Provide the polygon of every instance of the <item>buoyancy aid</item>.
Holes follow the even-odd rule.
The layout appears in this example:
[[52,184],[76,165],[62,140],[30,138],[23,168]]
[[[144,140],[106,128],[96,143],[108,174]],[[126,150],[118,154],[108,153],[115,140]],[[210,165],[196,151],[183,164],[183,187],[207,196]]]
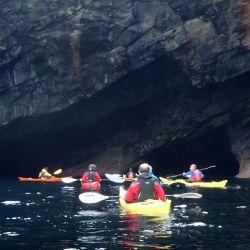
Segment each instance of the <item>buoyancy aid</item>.
[[138,202],[142,202],[148,199],[155,199],[154,182],[156,181],[151,178],[146,178],[148,179],[139,179],[140,185],[139,196],[138,194],[137,200]]
[[193,183],[194,182],[198,182],[202,181],[202,175],[200,171],[201,170],[195,170],[193,175],[191,179]]
[[46,171],[41,171],[39,174],[39,178],[48,178],[46,179],[51,178],[52,178],[51,174]]
[[90,182],[95,182],[96,181],[95,174],[97,172],[93,171],[88,171],[88,175],[87,180]]

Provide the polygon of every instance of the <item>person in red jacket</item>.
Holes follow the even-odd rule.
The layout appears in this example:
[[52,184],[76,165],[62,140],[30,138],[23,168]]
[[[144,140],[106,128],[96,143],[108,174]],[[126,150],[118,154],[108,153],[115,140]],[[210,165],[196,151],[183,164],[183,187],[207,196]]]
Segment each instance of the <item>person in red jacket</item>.
[[95,164],[90,164],[88,168],[88,171],[83,174],[81,181],[83,183],[97,182],[101,182],[101,178],[98,172],[97,173],[97,168]]
[[132,183],[126,193],[124,198],[127,203],[137,202],[141,202],[146,200],[149,199],[154,199],[159,200],[157,199],[164,201],[165,199],[165,195],[164,191],[160,185],[159,182],[152,178],[150,165],[146,163],[144,163],[139,166],[139,175],[136,181]]

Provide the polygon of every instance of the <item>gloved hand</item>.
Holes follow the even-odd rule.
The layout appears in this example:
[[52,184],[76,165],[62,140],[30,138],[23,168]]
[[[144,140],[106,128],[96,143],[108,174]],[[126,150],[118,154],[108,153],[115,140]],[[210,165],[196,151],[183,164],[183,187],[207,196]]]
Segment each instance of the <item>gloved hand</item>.
[[182,174],[185,178],[186,174],[184,171]]

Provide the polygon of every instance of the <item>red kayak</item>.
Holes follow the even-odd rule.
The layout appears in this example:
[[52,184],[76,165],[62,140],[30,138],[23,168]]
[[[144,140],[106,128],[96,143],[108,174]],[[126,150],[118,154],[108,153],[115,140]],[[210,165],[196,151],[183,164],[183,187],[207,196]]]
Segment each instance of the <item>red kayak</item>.
[[33,182],[61,182],[61,178],[56,177],[50,178],[34,178],[22,177],[18,177],[20,181]]
[[82,185],[82,189],[87,190],[99,191],[100,187],[100,183],[98,182],[89,182],[87,183],[81,183]]

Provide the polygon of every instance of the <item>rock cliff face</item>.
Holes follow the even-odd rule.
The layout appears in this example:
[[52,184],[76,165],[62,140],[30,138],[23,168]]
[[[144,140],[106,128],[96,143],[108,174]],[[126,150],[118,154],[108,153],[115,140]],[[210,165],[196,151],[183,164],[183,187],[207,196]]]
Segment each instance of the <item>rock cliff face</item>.
[[[250,2],[243,0],[106,0],[46,0],[42,1],[30,0],[19,1],[15,0],[6,1],[0,0],[1,29],[0,42],[0,147],[2,154],[1,164],[11,166],[19,164],[15,173],[34,172],[34,166],[38,169],[42,164],[61,165],[68,169],[68,174],[80,174],[83,165],[93,161],[102,166],[102,171],[122,171],[129,166],[134,166],[144,159],[154,162],[154,158],[160,151],[169,152],[181,143],[188,144],[207,133],[211,136],[205,140],[218,142],[218,130],[222,134],[225,148],[237,159],[240,166],[239,177],[250,177],[250,122],[249,118],[250,110],[249,62],[250,58]],[[170,166],[165,161],[160,168],[164,172],[168,172]],[[203,150],[209,152],[212,159],[214,148]],[[196,159],[184,158],[182,164]],[[199,162],[203,164],[211,162],[205,159]],[[11,172],[6,168],[6,175]]]

